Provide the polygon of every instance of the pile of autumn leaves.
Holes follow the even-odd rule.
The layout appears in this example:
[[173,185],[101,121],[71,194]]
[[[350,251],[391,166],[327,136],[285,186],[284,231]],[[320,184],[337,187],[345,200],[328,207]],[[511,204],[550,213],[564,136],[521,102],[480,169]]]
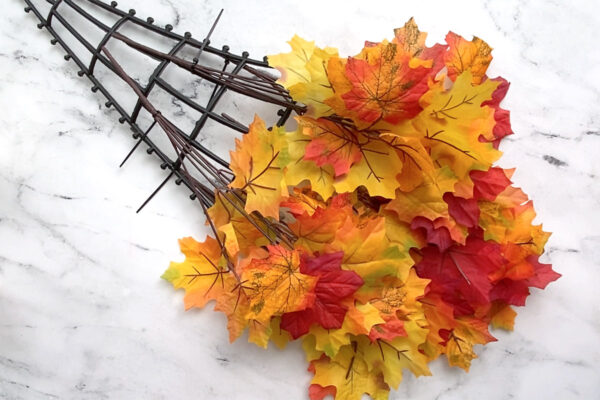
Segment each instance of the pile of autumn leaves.
[[[285,224],[295,235],[290,247],[254,225],[219,194],[209,214],[220,235],[200,243],[188,237],[180,241],[186,261],[172,264],[163,276],[177,288],[185,288],[185,309],[216,301],[215,310],[225,312],[232,342],[247,328],[250,341],[265,347],[270,340],[283,347],[288,340],[301,338],[314,377],[310,389],[311,400],[333,394],[336,399],[360,399],[364,392],[376,399],[386,399],[390,388],[398,388],[404,368],[418,376],[430,374],[427,363],[445,353],[450,365],[468,369],[475,354],[472,346],[495,340],[487,326],[512,329],[516,313],[511,306],[524,306],[530,287],[542,288],[560,276],[538,260],[549,234],[532,224],[535,214],[532,204],[521,190],[510,185],[511,171],[491,166],[502,154],[497,150],[500,140],[511,132],[508,112],[498,106],[509,86],[505,79],[486,77],[492,49],[478,37],[470,41],[450,32],[444,45],[425,46],[425,36],[411,19],[390,42],[368,43],[355,57],[340,58],[335,48],[321,48],[296,36],[289,42],[293,52],[269,57],[269,64],[282,72],[281,82],[297,102],[307,105],[307,113],[296,118],[298,128],[290,132],[276,127],[269,130],[257,116],[231,155],[231,169],[236,176],[230,186],[245,196],[245,210]],[[225,262],[222,246],[235,265]]]

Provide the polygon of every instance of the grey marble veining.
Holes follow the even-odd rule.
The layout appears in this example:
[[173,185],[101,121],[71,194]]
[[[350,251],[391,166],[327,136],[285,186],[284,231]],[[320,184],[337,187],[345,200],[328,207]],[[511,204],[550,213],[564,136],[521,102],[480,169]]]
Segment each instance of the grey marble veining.
[[[224,317],[209,310],[183,312],[182,296],[159,278],[171,259],[180,259],[176,238],[191,235],[201,239],[206,233],[200,208],[188,200],[184,189],[171,184],[139,215],[134,211],[164,176],[154,159],[139,151],[123,170],[117,166],[133,143],[127,129],[117,123],[116,113],[103,107],[103,98],[90,92],[88,82],[77,77],[74,63],[64,61],[62,51],[49,45],[48,33],[36,30],[34,17],[24,13],[22,0],[3,1],[0,29],[0,399],[305,399],[310,378],[299,344],[292,344],[286,351],[260,349],[242,340],[228,345]],[[600,18],[593,0],[563,2],[546,0],[369,2],[267,1],[120,0],[122,9],[135,8],[140,16],[153,16],[160,25],[171,23],[178,32],[190,31],[202,38],[222,6],[226,11],[211,41],[217,45],[228,44],[234,52],[248,51],[255,57],[289,50],[285,42],[295,33],[323,45],[337,46],[344,55],[356,54],[365,39],[376,40],[392,36],[392,30],[413,15],[422,30],[429,32],[428,44],[442,40],[449,29],[469,38],[474,33],[495,47],[489,76],[501,75],[512,83],[503,106],[511,111],[514,135],[503,141],[501,167],[518,167],[512,180],[529,194],[546,229],[553,232],[543,259],[564,276],[545,291],[535,291],[518,313],[515,332],[492,331],[499,341],[480,348],[468,375],[439,359],[431,365],[433,376],[416,379],[408,374],[392,399],[594,399],[600,397],[600,184],[598,155],[600,150],[600,53],[596,39],[600,36]],[[206,143],[225,154],[234,141],[232,137],[205,137]],[[201,81],[187,89],[193,95]]]

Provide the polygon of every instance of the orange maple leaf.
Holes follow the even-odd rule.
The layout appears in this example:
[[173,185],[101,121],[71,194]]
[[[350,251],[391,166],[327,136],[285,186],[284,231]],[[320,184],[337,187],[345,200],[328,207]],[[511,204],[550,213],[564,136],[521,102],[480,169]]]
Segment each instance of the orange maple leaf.
[[[355,124],[360,128],[371,125],[381,120],[394,124],[402,120],[411,118],[420,112],[419,98],[428,90],[428,77],[430,70],[420,65],[415,68],[410,67],[411,55],[397,44],[384,41],[372,47],[365,49],[363,58],[349,58],[345,66],[344,75],[348,82],[350,90],[340,94],[348,111],[356,112]],[[334,111],[343,116],[352,116],[338,108]],[[335,82],[333,80],[334,89],[339,92]],[[338,70],[333,68],[332,73]]]
[[470,70],[473,76],[471,81],[475,84],[481,83],[483,78],[492,59],[491,53],[492,49],[486,42],[475,36],[472,41],[468,41],[461,36],[449,31],[446,37],[446,41],[449,46],[449,50],[444,56],[445,64],[448,70],[448,75],[453,81],[459,75],[466,70]]

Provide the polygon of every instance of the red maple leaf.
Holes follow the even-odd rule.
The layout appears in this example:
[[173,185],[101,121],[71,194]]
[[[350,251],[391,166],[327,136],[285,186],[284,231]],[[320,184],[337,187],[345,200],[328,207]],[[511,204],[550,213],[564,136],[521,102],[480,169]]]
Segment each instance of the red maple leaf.
[[493,93],[491,99],[482,103],[482,106],[491,106],[494,110],[494,118],[496,123],[493,129],[493,134],[495,138],[492,143],[497,150],[501,139],[513,133],[510,122],[510,111],[500,108],[500,103],[506,95],[509,87],[510,83],[501,77],[491,79],[491,81],[500,81],[500,84]]
[[435,223],[439,220],[443,220],[439,217],[436,221],[432,221],[422,216],[417,216],[411,221],[411,230],[421,230],[425,233],[425,237],[428,243],[437,245],[442,252],[454,244],[454,242],[447,227],[445,226],[439,226]]
[[496,243],[475,238],[469,237],[464,246],[454,246],[443,252],[435,246],[429,246],[423,249],[423,258],[415,267],[420,278],[432,279],[428,287],[431,292],[440,294],[444,301],[456,306],[455,313],[461,314],[473,311],[471,306],[487,304],[491,301],[490,295],[493,285],[489,275],[503,266],[505,262],[501,252],[501,246]]
[[486,171],[479,171],[475,170],[470,172],[470,177],[474,184],[473,193],[473,198],[478,199],[484,199],[490,201],[494,201],[495,199],[511,182],[506,175],[503,169],[498,167],[493,167]]
[[300,271],[304,274],[319,277],[314,290],[316,296],[313,305],[305,310],[283,314],[280,326],[291,334],[294,339],[306,334],[309,330],[311,325],[316,323],[327,329],[339,329],[342,325],[347,309],[344,305],[340,304],[341,301],[351,295],[362,286],[363,282],[359,275],[352,271],[341,270],[341,264],[344,254],[341,250],[340,252],[328,253],[311,257],[304,255],[301,260]]
[[448,192],[443,195],[443,199],[448,205],[448,210],[451,217],[457,222],[465,227],[470,228],[478,226],[479,220],[480,210],[476,199],[466,199],[461,197],[455,196],[452,193]]
[[527,257],[526,261],[530,263],[534,268],[535,272],[533,276],[527,279],[528,286],[543,289],[551,282],[557,280],[562,275],[552,270],[552,265],[548,264],[543,264],[538,261],[539,256],[532,255]]
[[404,321],[394,318],[382,324],[380,324],[373,326],[369,334],[369,338],[374,343],[377,339],[390,340],[390,341],[398,337],[406,337],[407,333],[404,327]]

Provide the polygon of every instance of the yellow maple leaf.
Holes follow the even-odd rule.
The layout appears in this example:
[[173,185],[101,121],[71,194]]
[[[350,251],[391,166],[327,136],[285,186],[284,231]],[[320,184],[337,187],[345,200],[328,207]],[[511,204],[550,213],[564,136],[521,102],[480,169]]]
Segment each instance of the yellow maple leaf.
[[338,56],[338,50],[330,47],[322,49],[315,46],[314,42],[307,41],[296,35],[288,42],[293,50],[289,53],[268,56],[268,64],[281,72],[281,77],[277,82],[281,84],[288,89],[293,99],[307,105],[307,115],[318,117],[331,114],[332,110],[324,101],[333,94],[328,78],[327,65],[329,59]]
[[397,177],[401,173],[403,164],[399,154],[395,149],[383,140],[371,140],[367,146],[363,147],[361,160],[350,168],[349,172],[341,177],[335,180],[333,185],[337,193],[353,192],[357,188],[361,186],[365,187],[371,196],[379,196],[391,199],[394,198],[395,190],[401,185]]
[[223,234],[224,238],[223,242],[230,256],[234,258],[239,254],[245,256],[249,254],[253,248],[265,245],[269,243],[269,238],[274,239],[274,234],[266,224],[259,219],[254,218],[251,223],[249,218],[240,212],[244,207],[243,203],[236,197],[228,193],[217,192],[215,195],[215,203],[207,211],[209,217],[217,230]]
[[410,192],[406,193],[401,191],[397,191],[396,198],[391,201],[384,209],[395,212],[399,220],[404,222],[410,224],[415,217],[420,216],[427,218],[432,221],[441,217],[448,217],[448,205],[443,199],[444,193],[453,191],[454,186],[456,179],[453,172],[447,167],[437,169],[432,176],[425,176],[423,183]]
[[406,123],[395,128],[390,126],[400,137],[407,133],[413,137],[416,131],[422,139],[425,147],[429,149],[431,157],[441,166],[448,165],[460,180],[467,178],[468,174],[471,170],[486,170],[500,157],[501,152],[495,149],[492,143],[480,141],[480,137],[491,137],[495,123],[493,108],[486,106],[481,106],[483,102],[490,99],[499,82],[488,80],[479,85],[473,85],[471,71],[467,70],[458,76],[451,89],[447,90],[441,85],[434,85],[430,90],[421,100],[423,111],[410,122],[414,128],[408,127]]
[[284,171],[285,182],[290,185],[298,185],[305,181],[309,181],[312,190],[320,195],[324,201],[330,198],[334,191],[333,184],[333,179],[334,173],[332,167],[328,165],[318,166],[312,161],[304,160],[305,149],[310,140],[309,136],[304,135],[301,124],[298,129],[286,134],[287,146],[287,151],[289,158],[289,162]]
[[253,343],[263,348],[267,348],[269,341],[272,341],[278,348],[283,349],[287,344],[292,339],[288,332],[280,328],[280,317],[273,317],[269,323],[261,323],[255,319],[248,322],[249,330],[249,334],[248,338],[249,342]]
[[269,323],[271,317],[280,315],[284,313],[302,310],[311,305],[315,297],[313,289],[318,278],[300,273],[299,268],[299,252],[295,250],[290,251],[279,245],[268,245],[269,255],[266,259],[254,259],[243,269],[242,276],[244,286],[248,288],[249,303],[248,319],[253,319],[263,324]]
[[488,328],[488,324],[475,318],[461,317],[463,318],[456,318],[457,324],[453,331],[449,334],[449,338],[446,345],[445,352],[450,366],[459,366],[468,372],[472,360],[477,357],[473,349],[474,344],[485,344],[497,340],[489,334]]
[[[394,144],[374,132],[362,131],[353,126],[340,121],[324,118],[315,119],[304,117],[298,117],[298,122],[302,130],[306,144],[303,157],[305,161],[313,161],[317,167],[333,167],[334,177],[333,186],[338,193],[353,192],[358,186],[365,186],[371,196],[381,196],[393,199],[394,190],[401,184],[397,178],[402,169],[401,153],[409,148],[401,143]],[[332,182],[327,175],[328,183]],[[309,168],[308,173],[314,174]]]
[[390,276],[380,279],[368,288],[369,291],[364,291],[358,299],[368,301],[378,309],[383,319],[387,321],[392,318],[411,319],[424,318],[421,303],[417,301],[424,296],[426,286],[431,282],[427,279],[419,278],[412,267],[405,281]]
[[396,245],[402,252],[407,252],[412,248],[421,248],[426,244],[419,242],[420,237],[415,236],[413,232],[410,228],[410,224],[399,220],[400,219],[394,217],[394,213],[383,210],[380,212],[385,218],[385,223],[386,237],[391,243]]
[[495,328],[500,328],[511,332],[514,328],[515,318],[517,314],[514,310],[510,305],[505,304],[500,306],[494,305],[495,309],[491,321],[491,325]]
[[338,231],[334,241],[326,247],[326,252],[344,251],[344,256],[342,262],[342,268],[356,272],[366,284],[362,287],[367,287],[377,278],[387,275],[396,276],[403,280],[407,277],[410,267],[414,264],[407,252],[401,252],[399,248],[391,243],[386,236],[385,219],[379,217],[374,219],[361,222],[359,227],[352,219],[347,219]]
[[357,342],[354,342],[341,348],[339,352],[332,358],[325,357],[311,362],[315,375],[311,382],[313,384],[319,385],[323,387],[334,386],[336,389],[335,400],[361,400],[365,393],[369,395],[375,400],[388,400],[389,389],[388,385],[384,382],[382,374],[374,371],[369,371],[368,365],[364,358],[363,353],[359,351]]
[[404,322],[404,328],[407,334],[405,337],[398,337],[392,340],[386,340],[378,339],[373,343],[366,338],[361,340],[365,360],[370,370],[379,370],[382,372],[385,382],[393,388],[397,388],[402,380],[402,369],[408,369],[416,376],[431,375],[427,366],[428,358],[419,351],[419,346],[425,342],[428,333],[428,329],[422,327],[414,321],[410,320]]
[[231,160],[230,167],[236,178],[230,183],[230,187],[245,190],[247,195],[245,207],[247,212],[257,211],[264,216],[279,219],[279,203],[287,197],[287,187],[283,175],[283,168],[287,162],[281,150],[285,147],[285,130],[280,127],[274,127],[272,131],[268,131],[264,122],[256,115],[254,121],[250,124],[248,133],[243,136],[242,140],[236,139],[236,150],[230,152]]

